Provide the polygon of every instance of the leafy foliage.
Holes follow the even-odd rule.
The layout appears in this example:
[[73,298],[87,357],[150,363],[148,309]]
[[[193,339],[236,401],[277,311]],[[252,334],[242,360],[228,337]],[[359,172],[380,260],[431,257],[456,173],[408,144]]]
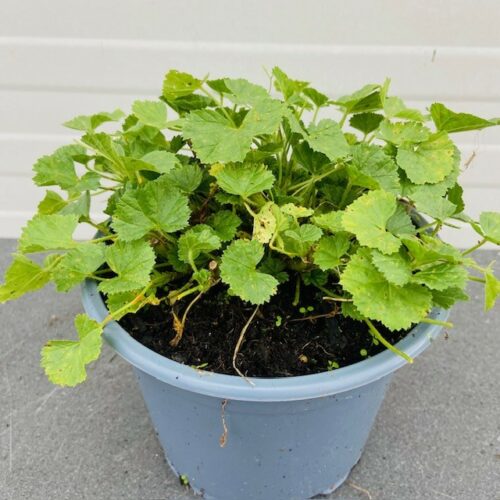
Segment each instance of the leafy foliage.
[[[380,340],[374,320],[391,329],[406,329],[426,318],[433,307],[450,308],[457,300],[468,300],[465,291],[468,278],[485,283],[485,309],[491,309],[500,294],[500,284],[491,267],[481,268],[468,254],[486,242],[500,245],[500,213],[484,212],[477,221],[464,214],[463,190],[457,182],[461,156],[448,134],[498,125],[499,121],[456,112],[434,102],[429,115],[407,107],[399,97],[389,95],[389,82],[366,85],[353,93],[333,100],[304,81],[294,79],[278,68],[273,68],[269,89],[242,79],[201,79],[173,69],[166,74],[160,99],[135,101],[128,116],[119,110],[75,117],[64,125],[83,133],[79,143],[62,147],[34,163],[34,183],[49,188],[32,220],[24,227],[16,254],[0,288],[0,302],[12,300],[54,281],[58,291],[66,292],[86,279],[96,280],[108,306],[109,316],[99,323],[81,314],[74,320],[79,340],[50,340],[42,350],[42,364],[51,382],[72,386],[85,380],[87,365],[99,356],[102,331],[108,322],[167,300],[172,305],[185,296],[197,301],[214,286],[225,287],[227,293],[257,306],[270,300],[286,281],[313,286],[342,303],[342,313],[367,324],[370,332]],[[471,248],[462,252],[436,237],[443,224],[453,225],[456,220],[470,224],[481,240]],[[95,222],[90,214],[95,197],[107,197],[106,222]],[[82,242],[73,238],[78,224],[89,224],[100,231],[94,240]],[[30,253],[48,253],[43,262],[29,257]],[[337,120],[328,108],[334,106],[340,113]],[[430,218],[425,222],[417,212]]]

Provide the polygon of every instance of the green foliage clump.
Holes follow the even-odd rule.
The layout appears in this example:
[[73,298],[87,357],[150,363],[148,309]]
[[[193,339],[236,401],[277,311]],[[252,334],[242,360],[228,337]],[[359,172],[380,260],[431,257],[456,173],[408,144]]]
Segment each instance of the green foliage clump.
[[[301,283],[317,287],[327,298],[340,302],[343,314],[365,322],[376,340],[389,347],[372,322],[376,320],[392,330],[406,329],[422,321],[433,322],[427,317],[433,307],[450,308],[456,301],[468,299],[464,289],[469,278],[485,283],[485,309],[492,308],[500,291],[500,283],[489,267],[481,268],[468,254],[485,242],[500,244],[500,213],[484,212],[477,221],[465,215],[462,189],[458,183],[461,156],[448,134],[494,126],[500,122],[451,111],[442,104],[432,104],[428,114],[407,107],[399,97],[388,96],[389,82],[366,85],[355,93],[333,100],[304,82],[292,79],[274,67],[269,90],[242,79],[202,80],[172,69],[165,77],[162,95],[156,100],[136,100],[128,116],[119,110],[74,118],[65,125],[82,132],[80,140],[39,159],[34,166],[34,183],[49,187],[36,215],[24,227],[16,254],[0,289],[0,302],[11,300],[53,281],[58,291],[66,292],[86,279],[96,280],[111,314],[101,324],[81,314],[74,319],[79,340],[49,341],[42,351],[42,364],[51,382],[72,387],[86,379],[86,365],[100,356],[102,328],[110,321],[163,301],[173,304],[186,296],[194,302],[219,282],[226,286],[227,293],[259,306],[280,292],[280,284],[292,279],[299,294]],[[461,251],[437,238],[441,226],[469,223],[481,239],[469,250]],[[78,225],[92,225],[100,234],[91,241],[75,241],[74,233]],[[95,198],[108,200],[99,223],[92,217]],[[188,310],[181,318],[174,315],[174,326],[180,339]],[[30,259],[27,254],[48,253],[43,261]]]

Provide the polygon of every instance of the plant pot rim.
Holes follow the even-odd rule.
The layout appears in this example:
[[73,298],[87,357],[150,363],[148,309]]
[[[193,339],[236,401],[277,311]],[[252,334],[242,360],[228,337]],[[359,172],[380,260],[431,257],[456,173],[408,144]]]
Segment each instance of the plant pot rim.
[[[108,344],[123,358],[135,367],[164,382],[184,390],[219,398],[245,401],[268,402],[296,401],[323,397],[341,393],[366,385],[391,373],[407,363],[404,359],[387,349],[374,356],[348,366],[333,370],[316,374],[291,377],[269,378],[259,378],[251,377],[246,380],[238,376],[215,373],[193,368],[172,360],[149,349],[136,340],[114,320],[105,327],[103,335]],[[442,327],[432,324],[420,323],[411,330],[408,335],[395,345],[413,358],[421,353],[441,331]],[[109,314],[95,281],[88,279],[82,285],[82,301],[87,314],[98,321],[102,321]],[[433,319],[444,321],[449,317],[449,311],[439,308],[434,308],[429,315]]]

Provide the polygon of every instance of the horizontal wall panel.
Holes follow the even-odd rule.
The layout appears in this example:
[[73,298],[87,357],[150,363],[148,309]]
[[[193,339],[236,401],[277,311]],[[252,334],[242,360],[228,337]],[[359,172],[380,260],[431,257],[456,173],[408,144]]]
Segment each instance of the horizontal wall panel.
[[41,89],[142,94],[157,93],[165,70],[172,67],[191,71],[199,75],[212,74],[258,78],[264,84],[266,79],[261,66],[270,68],[277,64],[298,78],[311,80],[330,94],[337,95],[347,92],[370,81],[381,82],[388,76],[393,77],[393,92],[409,99],[449,99],[500,101],[500,48],[446,47],[361,46],[305,45],[296,44],[179,42],[29,38],[14,38],[2,37],[0,41],[0,89]]
[[181,2],[170,0],[62,0],[38,1],[2,0],[0,7],[0,32],[5,36],[108,38],[223,41],[236,42],[260,42],[314,44],[349,44],[454,45],[477,46],[500,45],[498,0],[439,0],[416,2],[393,0],[350,1],[342,0],[316,0],[309,2],[302,0],[219,0],[212,2],[205,0],[185,0]]

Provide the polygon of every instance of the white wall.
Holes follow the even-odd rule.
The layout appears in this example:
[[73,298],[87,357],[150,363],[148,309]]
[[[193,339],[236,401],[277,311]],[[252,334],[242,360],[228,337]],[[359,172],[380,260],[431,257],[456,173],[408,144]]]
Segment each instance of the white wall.
[[[185,0],[177,2],[168,0],[0,0],[0,237],[15,237],[43,194],[43,189],[33,187],[30,181],[31,167],[37,157],[72,139],[72,133],[59,125],[74,115],[128,106],[134,98],[157,95],[166,69],[177,68],[203,75],[210,71],[213,76],[240,75],[264,82],[266,77],[261,68],[278,64],[293,76],[314,82],[317,87],[333,95],[340,95],[368,82],[380,82],[387,76],[391,76],[393,92],[408,100],[410,104],[423,109],[434,100],[443,101],[453,109],[473,112],[487,117],[500,115],[500,7],[497,0],[437,0],[422,2],[395,0],[317,0],[313,2],[302,0]],[[462,150],[464,164],[474,150],[476,156],[463,175],[470,215],[476,215],[484,209],[500,210],[500,128],[456,136]],[[473,232],[461,236],[450,234],[449,239],[464,246],[475,239]]]

